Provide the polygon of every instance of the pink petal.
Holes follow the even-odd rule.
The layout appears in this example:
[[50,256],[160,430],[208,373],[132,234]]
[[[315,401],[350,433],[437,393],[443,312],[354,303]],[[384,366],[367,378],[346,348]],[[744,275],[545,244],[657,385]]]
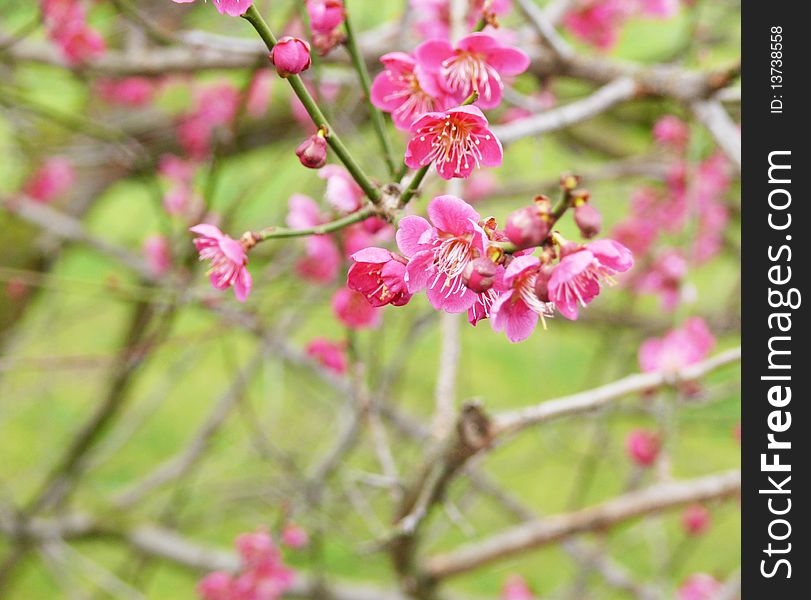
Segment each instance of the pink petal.
[[472,232],[471,221],[478,223],[480,216],[473,207],[460,198],[450,195],[445,195],[434,198],[429,204],[427,210],[431,222],[441,231],[458,235],[463,235]]
[[398,226],[398,230],[396,234],[396,240],[399,250],[407,257],[412,257],[418,252],[424,249],[423,244],[423,236],[432,229],[430,223],[422,217],[416,216],[408,216],[400,220]]
[[415,55],[419,64],[428,71],[437,72],[442,68],[442,62],[452,55],[454,51],[450,43],[445,40],[439,39],[432,39],[424,42],[417,47],[415,51]]
[[501,47],[487,51],[487,62],[497,70],[501,75],[512,76],[520,74],[527,70],[530,64],[529,56],[520,49],[511,47]]

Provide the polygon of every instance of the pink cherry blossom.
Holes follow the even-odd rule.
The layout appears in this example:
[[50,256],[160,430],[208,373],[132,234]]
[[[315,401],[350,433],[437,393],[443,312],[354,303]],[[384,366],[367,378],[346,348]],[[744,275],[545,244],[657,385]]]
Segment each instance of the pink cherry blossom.
[[698,317],[693,317],[686,320],[681,327],[671,331],[661,338],[649,338],[642,343],[639,350],[639,363],[643,372],[655,372],[674,373],[688,366],[704,360],[715,345],[715,339],[708,329],[704,320]]
[[564,17],[563,24],[573,35],[585,42],[602,50],[610,49],[617,43],[619,36],[619,31],[629,14],[631,6],[626,0],[578,0]]
[[470,261],[486,253],[487,235],[478,224],[480,218],[478,213],[468,204],[458,197],[445,195],[433,199],[428,206],[429,221],[417,216],[407,216],[400,221],[396,237],[399,249],[409,260],[406,272],[406,280],[409,292],[414,293],[425,288],[429,300],[435,309],[455,313],[467,311],[477,299],[477,295],[464,284],[464,273]]
[[626,449],[629,456],[637,465],[645,467],[651,466],[656,460],[659,454],[661,444],[659,436],[655,433],[642,429],[637,429],[630,432],[626,438]]
[[[233,16],[235,17],[244,14],[252,4],[254,0],[212,0],[212,2],[219,13],[225,15]],[[177,3],[190,3],[196,0],[172,0]]]
[[[296,271],[302,278],[319,283],[328,283],[333,281],[337,275],[341,264],[341,254],[334,240],[328,235],[313,235],[305,238],[305,256],[300,259],[296,265]],[[305,229],[314,227],[325,222],[318,206],[314,200],[302,194],[294,194],[289,200],[289,211],[286,222],[289,227],[295,229]]]
[[276,68],[277,73],[284,78],[300,73],[308,69],[311,65],[310,46],[308,42],[291,36],[285,36],[280,38],[272,50],[270,55],[270,59],[272,63]]
[[598,295],[604,285],[613,283],[612,275],[627,271],[633,266],[633,256],[627,248],[616,241],[606,239],[589,243],[576,250],[565,255],[553,269],[549,282],[549,298],[563,317],[574,320],[578,318],[579,306],[584,307]]
[[479,94],[477,104],[484,109],[494,108],[500,104],[504,86],[503,77],[519,75],[528,68],[530,61],[528,56],[520,49],[504,45],[496,38],[488,33],[476,32],[463,37],[455,47],[445,40],[440,39],[428,40],[416,48],[415,55],[419,63],[425,70],[438,76],[440,82],[445,88],[458,102],[462,102],[475,91]]
[[214,130],[218,127],[222,127],[230,125],[236,115],[240,100],[240,93],[232,84],[224,82],[205,87],[196,94],[195,101],[195,106],[193,110],[181,116],[177,129],[178,142],[189,157],[200,160],[204,159],[211,153],[211,142]]
[[441,86],[436,73],[429,73],[419,65],[411,55],[401,52],[394,52],[383,55],[380,60],[385,67],[384,71],[377,75],[372,85],[370,93],[372,103],[378,108],[391,114],[395,126],[401,130],[408,131],[416,118],[426,113],[444,110],[452,106],[456,103]]
[[281,535],[281,541],[286,546],[293,549],[301,549],[307,546],[309,542],[309,537],[307,531],[303,528],[295,524],[291,523],[285,526]]
[[351,213],[361,208],[365,197],[364,192],[344,167],[330,164],[319,170],[318,175],[327,182],[325,196],[326,201],[336,210],[342,213]]
[[685,147],[689,138],[689,128],[682,120],[674,115],[665,115],[656,122],[653,128],[653,136],[656,142],[680,150]]
[[502,587],[501,600],[534,600],[535,597],[525,580],[519,575],[515,574],[509,576]]
[[158,234],[147,237],[144,241],[143,246],[143,253],[152,272],[157,276],[161,276],[167,273],[171,268],[172,261],[171,258],[171,250],[169,240],[163,235]]
[[307,355],[315,360],[327,369],[339,375],[345,374],[347,369],[347,361],[345,348],[344,344],[328,340],[325,338],[318,337],[310,341],[306,346],[306,350]]
[[370,304],[366,297],[361,293],[346,287],[337,290],[332,299],[332,306],[334,314],[343,324],[352,329],[376,328],[380,323],[382,315],[380,309]]
[[698,536],[706,532],[711,523],[711,514],[707,508],[700,504],[695,504],[687,507],[682,514],[681,521],[683,528],[688,535],[694,536]]
[[682,283],[688,271],[688,265],[686,260],[677,250],[670,250],[660,256],[646,273],[642,275],[636,285],[636,289],[641,292],[657,294],[660,299],[660,304],[663,310],[672,311],[677,307],[681,298]]
[[209,276],[212,285],[215,289],[222,290],[233,287],[235,296],[239,302],[245,302],[251,290],[252,284],[252,278],[246,267],[248,258],[243,246],[237,241],[222,233],[217,227],[207,224],[199,224],[189,229],[198,236],[194,241],[200,260],[210,261]]
[[268,69],[261,69],[254,74],[248,89],[245,104],[246,113],[252,118],[257,119],[263,116],[266,112],[270,103],[272,88],[274,77],[272,70]]
[[261,529],[254,532],[240,534],[235,541],[235,546],[245,568],[256,568],[269,563],[277,563],[280,559],[280,552],[270,535],[265,531]]
[[352,254],[351,259],[355,262],[348,271],[347,284],[349,288],[362,294],[371,305],[378,307],[389,304],[400,306],[407,304],[411,297],[405,280],[407,260],[401,256],[382,248],[369,247]]
[[496,299],[492,308],[492,323],[494,331],[504,331],[508,339],[514,343],[522,341],[531,335],[539,321],[552,316],[554,307],[550,304],[540,300],[535,291],[536,279],[542,263],[538,257],[529,255],[517,257],[507,266],[504,275],[504,286],[507,290]]
[[[411,5],[415,19],[415,25],[418,33],[425,39],[432,39],[437,38],[448,39],[450,32],[450,0],[410,0]],[[471,30],[482,16],[485,9],[489,12],[498,15],[504,15],[508,13],[511,7],[511,0],[468,0],[469,9],[466,16],[467,25]]]
[[669,18],[673,16],[678,12],[680,0],[635,0],[643,14],[651,17],[662,18]]
[[722,584],[711,576],[703,573],[698,573],[689,576],[679,588],[677,592],[677,600],[710,600],[722,589]]
[[311,27],[314,32],[322,34],[329,34],[344,22],[344,6],[342,0],[305,0]]
[[42,0],[40,4],[46,33],[51,40],[56,44],[66,62],[72,65],[81,64],[104,53],[106,49],[106,45],[102,35],[88,25],[84,6],[77,0]]
[[227,573],[219,571],[215,571],[205,576],[197,585],[197,594],[204,600],[235,600],[233,594],[233,580],[231,575]]
[[151,79],[144,77],[128,77],[121,79],[102,79],[97,82],[96,87],[97,92],[101,99],[110,104],[115,104],[130,107],[141,107],[149,104],[153,99],[156,87]]
[[386,244],[394,239],[395,228],[379,217],[371,217],[359,223],[351,225],[342,230],[341,235],[344,254],[347,258],[351,258],[352,255],[368,247]]
[[408,145],[405,156],[405,164],[415,169],[435,163],[436,170],[443,179],[468,178],[476,166],[499,166],[503,158],[503,150],[500,142],[489,128],[489,123],[479,108],[472,106],[462,106],[443,112],[435,112],[427,113],[413,123],[411,129],[413,136]]
[[70,162],[62,157],[51,157],[46,160],[31,176],[22,188],[23,193],[33,200],[40,203],[49,203],[69,190],[75,180],[75,172]]

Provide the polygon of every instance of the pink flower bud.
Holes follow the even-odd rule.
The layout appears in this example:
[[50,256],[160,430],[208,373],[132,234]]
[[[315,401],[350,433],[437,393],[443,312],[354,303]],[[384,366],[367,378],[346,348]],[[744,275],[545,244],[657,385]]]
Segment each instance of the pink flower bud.
[[686,508],[682,515],[682,526],[687,534],[693,536],[698,536],[706,532],[710,525],[711,517],[709,510],[702,505],[696,504]]
[[281,534],[281,541],[286,546],[293,549],[300,549],[306,547],[309,542],[309,537],[307,532],[300,526],[293,524],[287,524]]
[[285,78],[309,69],[311,64],[310,49],[309,43],[300,39],[290,36],[283,36],[274,47],[270,55],[270,59],[276,68],[277,72],[281,77]]
[[550,303],[549,288],[549,282],[552,272],[552,268],[547,265],[543,265],[538,271],[536,275],[535,288],[534,286],[535,295],[543,302]]
[[630,432],[626,439],[626,448],[629,455],[634,462],[640,466],[649,467],[656,461],[660,448],[660,442],[659,438],[655,433],[640,429]]
[[549,224],[542,216],[536,206],[530,206],[514,211],[508,218],[505,229],[505,233],[511,242],[516,245],[519,249],[533,247],[537,246],[544,242],[549,232]]
[[602,219],[600,214],[590,203],[584,203],[575,207],[574,212],[574,219],[576,224],[579,229],[582,236],[587,239],[593,238],[600,232],[602,224]]
[[344,5],[342,0],[308,0],[306,3],[311,28],[315,33],[327,34],[331,32],[340,25],[341,25],[344,19]]
[[320,169],[326,164],[327,156],[327,146],[325,138],[317,133],[308,138],[297,147],[296,154],[299,158],[302,165],[308,168],[315,169]]
[[483,293],[490,289],[493,285],[497,271],[497,265],[487,258],[480,257],[469,262],[466,267],[463,273],[463,280],[468,288],[477,293]]

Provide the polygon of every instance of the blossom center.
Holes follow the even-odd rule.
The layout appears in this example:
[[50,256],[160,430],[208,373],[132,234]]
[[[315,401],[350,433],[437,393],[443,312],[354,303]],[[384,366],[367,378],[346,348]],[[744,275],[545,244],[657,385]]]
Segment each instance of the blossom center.
[[455,55],[442,62],[442,75],[451,91],[458,94],[467,94],[470,89],[475,90],[483,99],[490,100],[492,93],[492,82],[499,86],[501,82],[499,74],[493,67],[489,65],[481,54],[465,51],[458,51]]
[[455,172],[471,169],[470,160],[478,167],[482,158],[481,146],[482,140],[489,141],[492,137],[490,133],[485,133],[473,123],[451,115],[445,115],[443,119],[438,122],[420,128],[417,132],[422,142],[431,137],[431,150],[423,163],[428,164],[432,161],[436,162],[437,167],[441,172],[444,165],[449,164],[454,167]]
[[467,265],[473,258],[473,250],[468,240],[460,237],[452,237],[436,240],[434,248],[434,264],[438,273],[430,287],[435,287],[443,275],[446,276],[442,285],[443,290],[447,288],[447,296],[464,293],[467,289],[463,280],[462,275]]

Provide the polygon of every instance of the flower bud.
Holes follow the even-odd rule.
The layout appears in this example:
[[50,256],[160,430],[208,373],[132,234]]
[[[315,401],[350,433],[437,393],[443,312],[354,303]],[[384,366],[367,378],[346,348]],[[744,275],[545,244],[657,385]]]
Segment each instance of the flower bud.
[[587,239],[591,239],[601,231],[602,221],[600,213],[591,204],[583,203],[576,206],[574,210],[574,219],[576,224],[579,229],[582,236]]
[[580,179],[579,177],[571,173],[564,173],[560,179],[560,184],[561,188],[567,191],[571,192],[579,185]]
[[297,74],[308,69],[311,65],[310,46],[306,41],[290,36],[283,36],[274,47],[270,55],[270,59],[276,68],[278,75],[284,78]]
[[695,504],[686,508],[682,515],[682,526],[687,534],[693,536],[698,536],[706,532],[711,523],[711,515],[707,508],[699,504]]
[[468,288],[477,293],[484,293],[493,286],[498,266],[489,259],[484,257],[481,257],[469,262],[463,273],[463,280]]
[[308,168],[317,169],[321,168],[326,164],[327,154],[327,144],[325,138],[321,135],[317,133],[309,137],[297,147],[296,154],[299,158],[302,165]]
[[656,460],[659,454],[660,448],[660,440],[657,434],[648,431],[639,429],[631,432],[626,438],[626,449],[631,459],[638,465],[644,467],[651,466]]
[[534,289],[535,294],[539,300],[546,303],[550,302],[548,287],[548,284],[551,276],[552,270],[549,265],[543,265],[538,271],[536,277]]
[[549,232],[549,223],[539,212],[537,206],[531,206],[514,211],[508,218],[505,229],[505,233],[511,242],[516,245],[519,249],[538,246],[544,242]]

